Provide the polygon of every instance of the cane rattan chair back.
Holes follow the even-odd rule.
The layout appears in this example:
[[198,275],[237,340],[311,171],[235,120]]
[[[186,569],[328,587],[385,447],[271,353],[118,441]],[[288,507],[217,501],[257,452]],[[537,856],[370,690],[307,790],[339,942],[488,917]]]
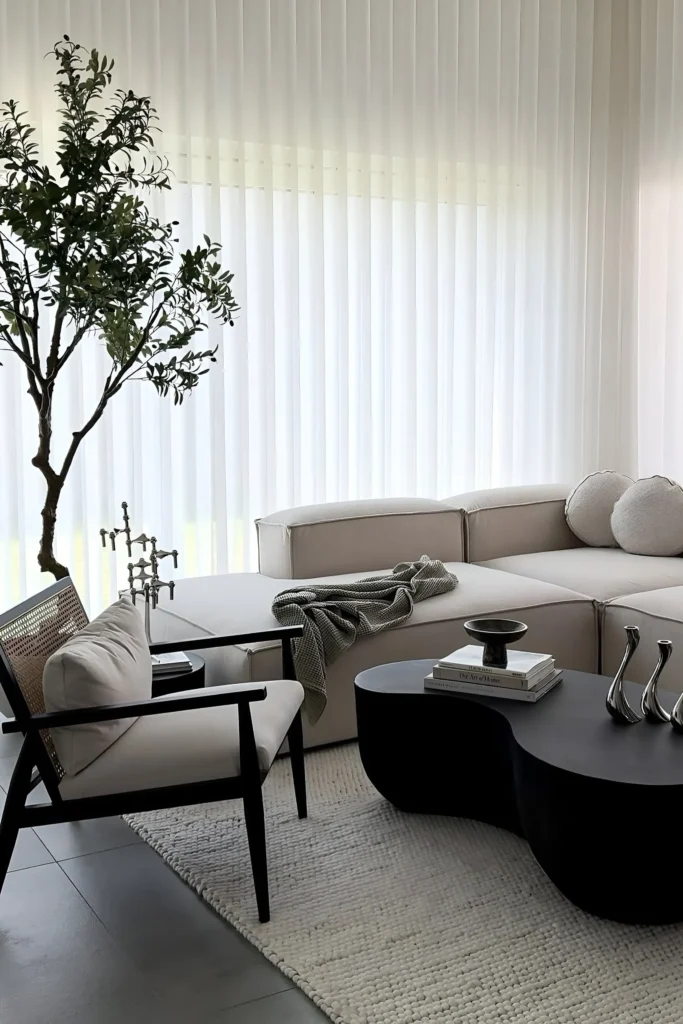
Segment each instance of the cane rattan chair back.
[[[72,581],[67,577],[0,617],[0,681],[16,719],[45,711],[43,688],[43,671],[47,659],[72,636],[88,623],[88,618]],[[63,777],[64,772],[48,730],[42,730],[39,734],[58,780]]]

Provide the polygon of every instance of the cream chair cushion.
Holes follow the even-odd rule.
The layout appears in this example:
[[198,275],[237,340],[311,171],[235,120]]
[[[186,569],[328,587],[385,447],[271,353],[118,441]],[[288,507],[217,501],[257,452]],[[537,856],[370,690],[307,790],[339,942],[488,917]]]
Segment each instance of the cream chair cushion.
[[[133,726],[86,768],[74,776],[65,776],[60,785],[60,794],[65,800],[237,777],[240,773],[240,748],[237,704],[139,717]],[[296,680],[276,680],[265,683],[240,685],[240,689],[266,686],[267,698],[250,704],[260,768],[263,772],[269,769],[303,700],[304,690]],[[211,692],[226,692],[235,688],[221,685]],[[206,692],[198,689],[183,694]]]
[[611,523],[615,539],[625,551],[644,556],[675,556],[683,553],[683,488],[674,481],[661,475],[639,480],[628,489],[614,506]]
[[633,483],[630,477],[611,471],[601,471],[589,474],[579,482],[567,499],[565,513],[568,525],[574,534],[587,545],[594,547],[617,547],[611,525],[611,518],[616,503]]
[[[72,710],[149,699],[152,687],[152,662],[141,616],[129,597],[124,597],[110,606],[81,630],[64,643],[46,662],[43,675],[43,688],[46,711],[51,712]],[[50,731],[61,764],[67,774],[74,774],[81,771],[136,723],[134,717],[57,729]]]

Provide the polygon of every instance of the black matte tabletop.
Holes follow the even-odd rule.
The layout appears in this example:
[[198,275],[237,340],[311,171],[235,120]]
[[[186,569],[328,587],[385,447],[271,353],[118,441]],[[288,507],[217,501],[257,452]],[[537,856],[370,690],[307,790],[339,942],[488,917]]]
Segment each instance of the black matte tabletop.
[[[644,721],[634,726],[617,725],[609,716],[605,707],[605,698],[611,681],[608,677],[567,670],[557,687],[535,703],[486,696],[443,693],[424,689],[424,677],[432,671],[434,660],[419,660],[382,665],[361,673],[356,680],[356,686],[365,690],[397,696],[421,695],[424,699],[435,702],[435,713],[444,714],[444,701],[452,702],[454,715],[460,701],[474,701],[496,709],[507,719],[519,745],[532,755],[549,764],[587,777],[640,785],[683,785],[683,736],[677,735],[668,724],[652,725]],[[630,703],[637,709],[643,687],[627,682],[625,689]],[[661,703],[670,711],[677,696],[674,692],[660,691]]]

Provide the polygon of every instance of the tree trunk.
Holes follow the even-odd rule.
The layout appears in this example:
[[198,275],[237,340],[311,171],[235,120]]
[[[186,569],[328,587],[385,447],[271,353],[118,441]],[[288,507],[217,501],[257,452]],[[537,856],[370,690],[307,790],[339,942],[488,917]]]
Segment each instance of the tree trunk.
[[51,572],[57,581],[69,575],[69,570],[57,560],[54,554],[54,541],[58,503],[64,483],[64,476],[56,473],[50,464],[50,458],[52,433],[50,408],[51,409],[52,394],[50,390],[44,394],[43,401],[39,410],[39,448],[31,463],[40,470],[45,479],[47,486],[45,503],[41,512],[42,520],[42,529],[38,560],[42,572]]
[[63,484],[59,479],[48,484],[45,504],[41,512],[42,520],[42,532],[38,557],[39,566],[43,572],[51,572],[57,581],[69,575],[69,570],[57,560],[54,554],[54,540],[57,512],[57,507]]

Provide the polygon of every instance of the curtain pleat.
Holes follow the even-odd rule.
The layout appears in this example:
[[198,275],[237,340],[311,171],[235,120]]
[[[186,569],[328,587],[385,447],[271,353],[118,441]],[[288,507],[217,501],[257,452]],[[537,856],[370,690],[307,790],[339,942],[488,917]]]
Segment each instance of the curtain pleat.
[[[123,499],[129,502],[135,527],[182,551],[177,577],[256,568],[254,517],[294,504],[396,494],[444,496],[476,487],[575,479],[598,467],[682,475],[683,292],[677,280],[683,251],[682,142],[678,127],[683,106],[683,18],[676,0],[120,0],[0,0],[0,100],[14,95],[30,113],[44,157],[50,163],[57,128],[53,62],[42,56],[63,33],[116,59],[115,84],[151,95],[160,117],[159,148],[175,170],[171,192],[148,199],[156,216],[178,220],[180,244],[192,247],[206,233],[221,244],[241,309],[233,330],[209,324],[206,344],[218,346],[218,362],[180,409],[142,382],[126,386],[82,447],[61,500],[57,548],[93,611],[125,581],[125,558],[101,549],[98,530],[116,524]],[[3,606],[43,584],[36,566],[42,479],[30,463],[36,444],[35,418],[16,359],[3,353],[0,371],[0,600]],[[97,339],[88,339],[62,376],[55,408],[55,447],[60,451],[91,410],[108,361]]]

